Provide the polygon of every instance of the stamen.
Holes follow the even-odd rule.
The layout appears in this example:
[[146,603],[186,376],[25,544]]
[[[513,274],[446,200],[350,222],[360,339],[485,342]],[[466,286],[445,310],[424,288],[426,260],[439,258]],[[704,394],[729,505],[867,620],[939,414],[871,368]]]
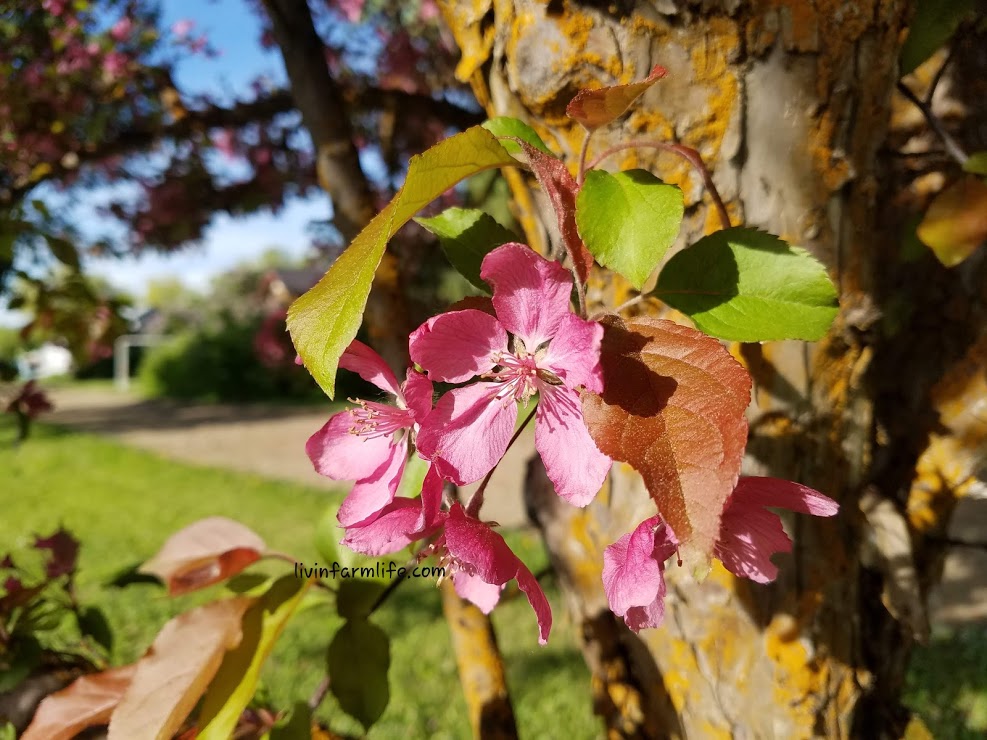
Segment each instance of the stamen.
[[348,432],[352,434],[371,438],[391,435],[401,430],[412,428],[414,424],[414,418],[411,411],[380,403],[356,399],[348,399],[358,405],[348,411],[354,421]]

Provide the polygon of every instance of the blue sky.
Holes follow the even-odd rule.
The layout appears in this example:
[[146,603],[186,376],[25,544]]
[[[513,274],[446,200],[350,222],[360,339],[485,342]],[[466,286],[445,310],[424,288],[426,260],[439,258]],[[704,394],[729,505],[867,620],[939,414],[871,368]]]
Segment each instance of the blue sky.
[[[205,288],[210,278],[244,261],[259,256],[270,247],[280,247],[293,256],[305,253],[312,239],[306,230],[310,221],[330,217],[331,207],[327,196],[316,196],[305,200],[295,200],[277,214],[261,214],[239,219],[218,217],[208,231],[202,244],[168,256],[151,255],[118,259],[86,259],[85,268],[89,273],[104,277],[116,286],[137,297],[142,296],[150,279],[175,275],[193,287]],[[279,84],[286,80],[280,54],[275,50],[264,50],[259,46],[259,20],[243,0],[162,0],[163,28],[170,28],[175,22],[186,19],[195,22],[193,34],[205,33],[220,56],[210,58],[200,55],[185,57],[176,70],[176,83],[186,93],[202,92],[226,98],[246,90],[248,83],[264,74]],[[98,228],[100,221],[93,207],[84,204],[78,208],[80,229]],[[0,325],[21,325],[25,320],[22,315],[0,309]]]

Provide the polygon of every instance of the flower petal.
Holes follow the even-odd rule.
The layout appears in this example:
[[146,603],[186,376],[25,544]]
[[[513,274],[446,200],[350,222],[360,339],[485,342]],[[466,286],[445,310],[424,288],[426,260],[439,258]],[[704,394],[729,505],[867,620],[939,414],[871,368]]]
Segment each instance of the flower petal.
[[778,568],[770,559],[775,553],[792,551],[792,544],[783,527],[779,516],[760,506],[752,507],[728,505],[723,515],[719,538],[714,548],[714,554],[732,574],[761,583],[771,582],[777,577]]
[[601,393],[603,389],[602,370],[600,363],[601,343],[604,331],[599,323],[585,320],[570,312],[563,319],[557,332],[550,341],[545,356],[538,361],[539,366],[546,367],[564,380],[566,385],[573,389],[581,385],[594,392]]
[[317,472],[334,480],[357,480],[371,476],[388,458],[392,441],[390,436],[367,437],[353,434],[349,431],[353,424],[351,413],[347,410],[333,415],[322,428],[310,437],[306,444],[306,452]]
[[355,372],[362,378],[379,388],[400,398],[401,394],[398,382],[393,372],[381,356],[367,345],[354,339],[339,359],[339,367]]
[[521,591],[525,593],[532,608],[535,613],[539,629],[539,643],[543,645],[547,643],[553,620],[550,605],[540,585],[528,568],[519,562],[519,566],[516,578]]
[[423,419],[432,410],[433,390],[432,382],[424,375],[410,368],[403,388],[404,397],[408,407],[412,412],[416,422],[420,424]]
[[372,556],[378,556],[397,552],[422,536],[414,532],[421,520],[421,506],[417,500],[405,498],[397,498],[381,510],[378,516],[367,524],[348,527],[341,543],[356,552]]
[[572,505],[583,507],[589,504],[600,490],[613,461],[598,449],[585,426],[578,392],[564,386],[541,384],[539,402],[536,414],[535,445],[542,458],[549,478],[552,482],[558,495]]
[[637,632],[643,629],[656,628],[660,626],[664,615],[664,604],[665,588],[663,583],[661,593],[649,604],[641,607],[631,607],[623,617],[626,625],[633,631]]
[[792,481],[769,477],[744,476],[740,478],[730,500],[739,499],[746,506],[763,506],[782,508],[801,513],[826,517],[837,514],[840,506],[830,498],[811,488]]
[[517,416],[517,407],[513,399],[495,399],[500,384],[480,382],[472,385],[451,390],[440,399],[433,410],[423,421],[417,439],[418,450],[427,459],[431,459],[441,475],[460,486],[482,479],[503,456],[513,432]]
[[481,268],[481,277],[493,287],[493,303],[500,323],[510,332],[520,337],[529,352],[534,352],[537,347],[554,336],[565,316],[570,313],[570,299],[573,283],[570,273],[558,263],[547,260],[523,244],[510,243],[494,249],[484,258]]
[[603,573],[604,588],[612,611],[619,616],[624,616],[633,607],[647,607],[658,597],[663,597],[665,588],[663,575],[664,561],[673,554],[677,543],[673,533],[658,515],[641,522],[633,532],[626,534],[616,542],[605,549]]
[[344,528],[368,522],[393,500],[405,466],[407,451],[407,438],[403,437],[398,441],[392,444],[386,460],[372,475],[357,482],[341,505],[337,514],[337,519]]
[[440,314],[429,319],[410,335],[409,349],[412,360],[425,369],[432,380],[451,382],[463,382],[491,370],[495,364],[493,357],[507,350],[507,334],[496,318],[481,311],[471,309]]
[[461,504],[456,503],[450,508],[445,528],[445,540],[448,551],[457,560],[469,566],[484,582],[502,585],[516,577],[520,563],[503,538],[488,525],[472,517],[467,516]]
[[490,584],[484,581],[478,576],[469,574],[464,571],[457,571],[452,576],[453,585],[458,595],[477,606],[485,614],[489,614],[499,601],[503,585]]

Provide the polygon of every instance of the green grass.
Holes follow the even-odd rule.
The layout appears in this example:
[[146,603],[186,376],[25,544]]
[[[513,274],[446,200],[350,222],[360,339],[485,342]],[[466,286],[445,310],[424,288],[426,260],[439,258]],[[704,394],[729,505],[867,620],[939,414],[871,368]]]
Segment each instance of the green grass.
[[[103,609],[115,633],[113,663],[128,663],[140,656],[169,617],[221,592],[219,588],[172,600],[157,585],[137,584],[120,589],[105,585],[119,572],[149,558],[172,532],[205,516],[224,515],[241,521],[262,535],[271,547],[309,563],[320,559],[313,542],[314,523],[334,500],[326,492],[248,475],[182,464],[99,438],[38,425],[29,441],[17,450],[10,446],[15,432],[10,420],[0,414],[0,483],[3,507],[0,519],[0,552],[29,545],[35,534],[47,534],[63,524],[81,540],[78,580],[80,601]],[[373,618],[391,636],[390,705],[369,736],[373,738],[461,738],[470,733],[447,626],[442,618],[439,594],[430,580],[408,580]],[[497,609],[494,618],[505,660],[520,730],[525,737],[591,738],[599,735],[599,722],[592,716],[588,673],[563,615],[563,603],[551,583],[546,589],[557,617],[548,647],[538,647],[536,622],[525,598],[512,598]],[[288,627],[265,669],[263,695],[276,707],[288,708],[298,699],[307,699],[321,680],[327,646],[340,621],[329,606],[316,606],[298,615]],[[506,533],[512,546],[536,572],[548,561],[537,537],[529,533]],[[319,712],[336,731],[359,734],[359,726],[343,714],[330,697]]]

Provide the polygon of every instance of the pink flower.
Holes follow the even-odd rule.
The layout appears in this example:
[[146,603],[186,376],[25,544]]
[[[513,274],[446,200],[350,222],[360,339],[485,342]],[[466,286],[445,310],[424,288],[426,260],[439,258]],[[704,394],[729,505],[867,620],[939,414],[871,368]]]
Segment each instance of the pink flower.
[[436,548],[445,547],[445,553],[441,558],[452,578],[455,589],[461,597],[472,602],[485,613],[489,613],[498,602],[502,588],[512,579],[516,579],[519,587],[526,595],[535,613],[539,628],[539,644],[546,644],[552,624],[551,608],[539,584],[530,571],[510,549],[501,535],[495,532],[489,525],[467,515],[460,503],[454,503],[447,516],[444,534],[436,544]]
[[171,33],[180,40],[181,40],[187,37],[195,26],[195,21],[188,19],[182,19],[175,22],[171,27]]
[[347,527],[342,543],[354,551],[371,556],[379,556],[399,551],[413,542],[430,535],[440,527],[447,515],[440,511],[442,495],[442,480],[433,466],[429,469],[424,480],[420,498],[396,498],[384,507],[373,520]]
[[626,534],[615,543],[607,547],[604,553],[603,584],[611,610],[618,616],[622,617],[629,628],[636,632],[642,629],[659,627],[664,615],[663,600],[667,592],[663,575],[665,561],[675,553],[678,543],[672,531],[659,516],[654,516],[639,524],[633,532]]
[[317,472],[335,480],[355,480],[356,484],[339,509],[338,519],[344,527],[371,520],[392,501],[404,470],[410,434],[431,408],[432,384],[426,377],[411,369],[404,384],[399,386],[393,373],[381,357],[364,343],[354,340],[341,357],[339,366],[357,373],[367,381],[396,397],[397,406],[367,401],[357,401],[357,407],[333,415],[324,426],[307,441],[306,451]]
[[410,357],[428,372],[430,379],[458,384],[481,375],[482,381],[446,392],[423,423],[418,439],[419,451],[436,465],[443,476],[460,485],[480,480],[504,455],[518,418],[517,402],[539,395],[536,417],[535,443],[558,494],[574,505],[586,506],[600,489],[612,462],[593,442],[583,420],[578,387],[602,392],[602,376],[599,360],[603,327],[574,315],[570,309],[571,275],[559,264],[545,259],[522,244],[506,244],[490,252],[482,262],[481,277],[493,286],[493,304],[496,316],[474,309],[449,312],[430,319],[410,336]]
[[354,23],[360,20],[365,2],[365,0],[337,0],[337,4],[340,11],[350,23]]
[[765,507],[775,507],[812,515],[829,517],[837,513],[840,507],[835,501],[812,489],[794,482],[768,477],[741,477],[730,497],[722,514],[719,538],[714,549],[714,554],[732,574],[762,583],[772,582],[777,576],[779,570],[771,561],[771,556],[779,552],[790,552],[793,545],[783,528],[780,518]]

